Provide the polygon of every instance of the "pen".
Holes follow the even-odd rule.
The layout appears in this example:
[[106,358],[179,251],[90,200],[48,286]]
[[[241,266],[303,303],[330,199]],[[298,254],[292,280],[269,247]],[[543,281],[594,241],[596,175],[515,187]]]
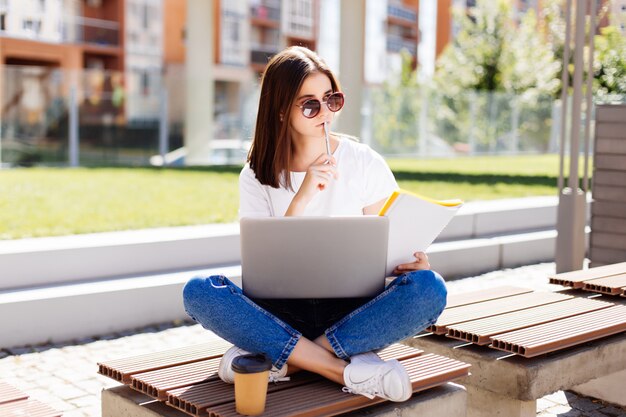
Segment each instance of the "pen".
[[331,153],[329,137],[328,126],[328,122],[324,122],[323,126],[324,130],[326,145],[326,151],[329,157],[329,163],[330,161]]

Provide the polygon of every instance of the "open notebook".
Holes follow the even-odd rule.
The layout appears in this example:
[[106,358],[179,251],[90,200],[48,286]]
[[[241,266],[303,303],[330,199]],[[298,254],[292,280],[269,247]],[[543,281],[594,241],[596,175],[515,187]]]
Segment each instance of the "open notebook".
[[390,276],[396,266],[414,261],[413,253],[417,251],[425,251],[442,231],[463,204],[463,201],[459,199],[438,201],[403,190],[396,190],[388,199],[378,215],[389,217],[389,238],[386,273]]

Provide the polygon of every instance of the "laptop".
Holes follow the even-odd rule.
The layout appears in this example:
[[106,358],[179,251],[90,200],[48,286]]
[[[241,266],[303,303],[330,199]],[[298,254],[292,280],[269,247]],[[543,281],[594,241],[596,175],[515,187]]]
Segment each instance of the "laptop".
[[275,298],[333,298],[372,297],[384,290],[389,225],[388,218],[383,216],[344,216],[340,217],[286,217],[242,218],[240,224],[242,267],[242,287],[244,294],[252,298],[270,299]]

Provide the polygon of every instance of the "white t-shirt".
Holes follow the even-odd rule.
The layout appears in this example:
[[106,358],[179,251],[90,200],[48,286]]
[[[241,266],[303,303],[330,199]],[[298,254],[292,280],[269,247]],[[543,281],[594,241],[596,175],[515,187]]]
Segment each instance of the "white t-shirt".
[[[337,161],[338,179],[333,179],[329,186],[317,194],[307,206],[303,214],[307,216],[362,215],[364,208],[389,196],[398,186],[392,172],[383,158],[368,146],[340,136],[339,144],[333,155]],[[282,187],[276,188],[261,184],[247,163],[240,173],[239,182],[240,196],[239,217],[263,217],[284,216],[293,198],[303,182],[306,172],[291,172],[291,179],[294,193]]]

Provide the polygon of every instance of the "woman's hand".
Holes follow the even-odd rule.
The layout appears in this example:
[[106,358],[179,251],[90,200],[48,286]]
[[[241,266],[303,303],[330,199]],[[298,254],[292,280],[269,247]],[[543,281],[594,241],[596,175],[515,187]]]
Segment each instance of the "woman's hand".
[[423,252],[415,252],[414,255],[416,259],[415,262],[398,265],[393,271],[393,275],[400,275],[407,272],[418,270],[425,270],[430,269],[430,265],[428,260],[428,256]]
[[336,160],[332,155],[322,154],[308,167],[302,184],[293,199],[285,215],[290,216],[301,214],[306,206],[317,193],[327,188],[332,179],[338,179],[338,174],[336,164]]

